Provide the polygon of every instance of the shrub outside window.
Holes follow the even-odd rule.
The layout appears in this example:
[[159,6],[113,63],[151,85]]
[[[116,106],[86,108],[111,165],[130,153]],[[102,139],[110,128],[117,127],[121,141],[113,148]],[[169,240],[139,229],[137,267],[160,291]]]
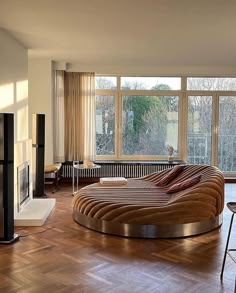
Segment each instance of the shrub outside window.
[[168,154],[167,150],[169,146],[173,146],[175,151],[174,155],[178,155],[178,97],[174,96],[124,96],[122,100],[123,101],[122,114],[122,155],[135,155],[164,156]]

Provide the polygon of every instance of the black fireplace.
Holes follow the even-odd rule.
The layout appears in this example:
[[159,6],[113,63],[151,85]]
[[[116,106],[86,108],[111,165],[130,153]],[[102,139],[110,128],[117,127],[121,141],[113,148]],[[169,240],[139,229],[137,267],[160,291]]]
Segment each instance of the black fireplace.
[[17,179],[18,179],[17,183],[18,195],[18,212],[21,210],[22,206],[26,203],[30,196],[29,195],[29,163],[28,161],[22,164],[23,165],[18,166],[17,172],[18,174]]

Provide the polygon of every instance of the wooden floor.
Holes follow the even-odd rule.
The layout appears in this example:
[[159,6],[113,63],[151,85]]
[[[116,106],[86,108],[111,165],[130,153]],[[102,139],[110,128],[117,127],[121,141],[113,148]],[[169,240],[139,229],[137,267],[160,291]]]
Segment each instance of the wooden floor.
[[[231,214],[226,208],[224,212],[224,222],[221,229],[200,236],[181,239],[167,240],[149,239],[129,239],[101,234],[87,229],[79,225],[72,220],[72,205],[71,186],[64,186],[54,195],[48,191],[48,195],[57,199],[56,207],[43,227],[16,228],[18,234],[22,235],[32,234],[27,237],[23,237],[17,242],[12,245],[0,245],[0,292],[19,292],[23,293],[34,292],[46,293],[57,292],[96,292],[114,293],[177,292],[233,292],[236,272],[236,265],[228,257],[226,265],[224,281],[221,285],[219,276],[221,267],[224,248]],[[226,184],[226,201],[236,201],[236,184]],[[236,221],[235,223],[232,237],[231,246],[236,246]]]

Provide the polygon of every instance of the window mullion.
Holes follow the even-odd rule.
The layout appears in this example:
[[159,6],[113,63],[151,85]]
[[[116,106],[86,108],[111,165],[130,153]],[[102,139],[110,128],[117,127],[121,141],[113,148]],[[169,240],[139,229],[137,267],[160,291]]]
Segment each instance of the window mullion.
[[121,87],[121,77],[119,76],[117,76],[117,90],[120,91]]
[[213,97],[213,103],[212,108],[213,106],[212,113],[213,114],[212,121],[212,154],[211,161],[213,166],[218,166],[218,136],[219,118],[219,96],[218,94],[214,94]]
[[181,76],[181,89],[182,91],[186,91],[187,89],[187,77],[183,76],[182,78]]
[[118,90],[116,97],[116,140],[115,144],[116,152],[116,158],[120,160],[122,148],[122,95],[120,90]]
[[179,137],[178,146],[180,159],[181,159],[186,162],[187,160],[187,131],[188,111],[188,102],[186,92],[183,92],[180,99],[179,114]]

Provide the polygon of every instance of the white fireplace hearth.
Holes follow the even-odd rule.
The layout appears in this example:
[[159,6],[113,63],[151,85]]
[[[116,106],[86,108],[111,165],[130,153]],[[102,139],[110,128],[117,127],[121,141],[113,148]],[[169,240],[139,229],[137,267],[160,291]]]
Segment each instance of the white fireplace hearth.
[[14,147],[14,183],[14,220],[15,226],[42,226],[45,222],[50,213],[54,207],[57,199],[51,198],[33,198],[32,169],[32,141],[31,139],[16,143]]
[[47,199],[49,198],[45,198],[41,199],[31,199],[20,211],[15,217],[15,226],[42,226],[46,220],[50,213],[54,207],[56,202],[57,201],[53,198]]

